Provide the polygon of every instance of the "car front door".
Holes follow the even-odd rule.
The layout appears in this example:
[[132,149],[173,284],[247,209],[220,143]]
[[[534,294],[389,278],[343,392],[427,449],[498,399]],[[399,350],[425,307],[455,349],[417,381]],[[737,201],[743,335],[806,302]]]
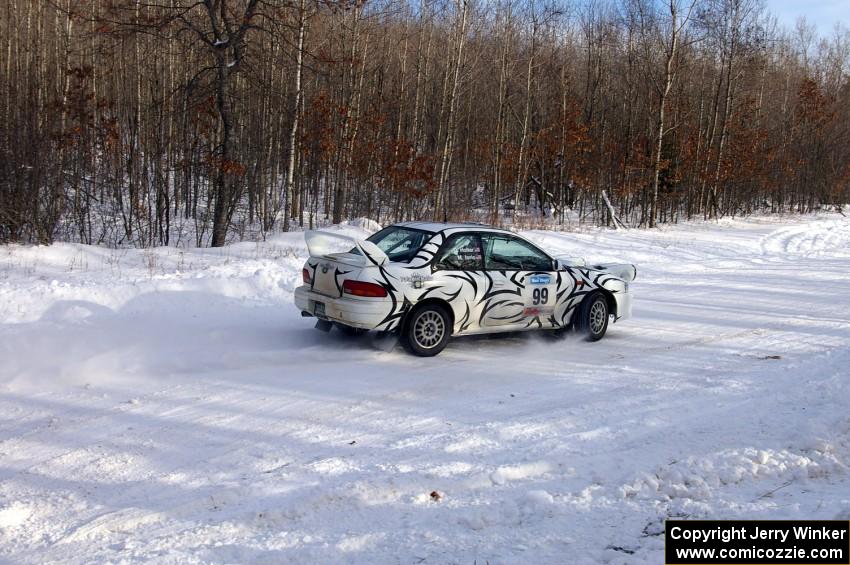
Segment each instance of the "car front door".
[[489,290],[487,294],[483,322],[485,326],[515,325],[519,327],[551,327],[550,317],[554,315],[557,287],[556,273],[552,259],[527,241],[507,234],[492,233],[483,235],[484,259],[485,275],[488,279]]

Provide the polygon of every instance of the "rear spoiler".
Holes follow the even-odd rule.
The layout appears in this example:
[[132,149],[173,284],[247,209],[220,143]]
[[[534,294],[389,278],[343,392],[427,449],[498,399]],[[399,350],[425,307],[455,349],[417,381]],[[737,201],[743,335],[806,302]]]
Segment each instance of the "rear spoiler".
[[387,255],[373,243],[366,240],[331,232],[316,230],[305,231],[305,240],[311,257],[327,257],[333,255],[332,259],[343,262],[365,266],[373,264],[379,267],[388,261]]

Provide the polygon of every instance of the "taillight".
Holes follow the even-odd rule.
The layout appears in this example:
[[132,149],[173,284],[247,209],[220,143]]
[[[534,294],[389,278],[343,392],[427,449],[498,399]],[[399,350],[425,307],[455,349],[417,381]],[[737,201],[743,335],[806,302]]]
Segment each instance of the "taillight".
[[343,289],[344,293],[357,296],[370,297],[387,297],[387,292],[385,288],[379,285],[374,283],[351,280],[345,280],[343,283]]
[[310,284],[311,282],[311,278],[309,270],[307,268],[303,268],[302,271],[302,279],[305,284]]

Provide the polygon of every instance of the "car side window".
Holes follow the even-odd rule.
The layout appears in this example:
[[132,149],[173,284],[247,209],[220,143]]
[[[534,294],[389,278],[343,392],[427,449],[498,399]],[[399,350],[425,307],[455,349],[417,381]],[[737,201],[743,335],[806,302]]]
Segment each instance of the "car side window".
[[483,255],[480,237],[476,234],[458,234],[450,237],[443,247],[435,264],[435,268],[439,270],[483,270]]
[[549,271],[553,269],[552,260],[540,250],[521,239],[500,235],[484,235],[485,253],[485,270],[512,270]]

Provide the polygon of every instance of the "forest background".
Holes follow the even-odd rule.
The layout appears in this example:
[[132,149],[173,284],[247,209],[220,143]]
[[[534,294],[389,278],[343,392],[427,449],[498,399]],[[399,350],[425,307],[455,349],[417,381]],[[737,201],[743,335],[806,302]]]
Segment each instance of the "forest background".
[[688,219],[835,208],[850,202],[850,30],[839,24],[821,35],[803,19],[792,29],[780,26],[761,0],[373,0],[363,1],[279,0],[5,0],[0,17],[0,242],[75,241],[113,246],[211,245],[366,216],[380,223],[413,219],[482,221],[511,226],[651,226]]

